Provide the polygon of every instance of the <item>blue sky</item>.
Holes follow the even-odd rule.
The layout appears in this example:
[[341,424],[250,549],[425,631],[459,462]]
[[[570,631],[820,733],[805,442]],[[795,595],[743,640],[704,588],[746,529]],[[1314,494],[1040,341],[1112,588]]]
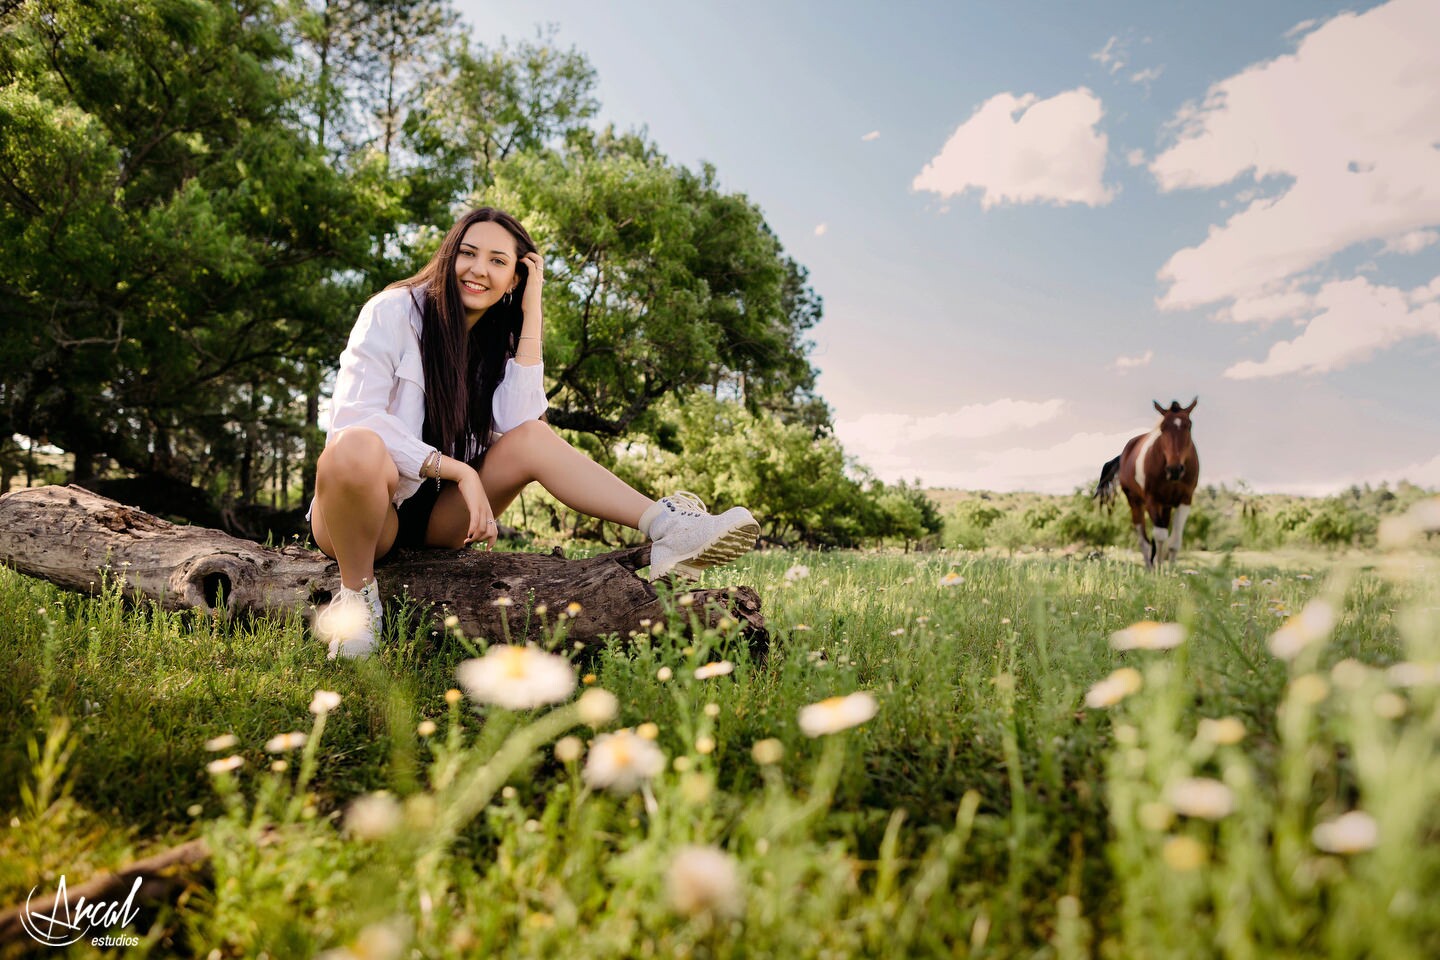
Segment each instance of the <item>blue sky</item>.
[[1066,491],[1091,480],[1128,437],[1153,425],[1152,400],[1201,398],[1194,419],[1204,481],[1313,493],[1400,477],[1440,487],[1440,95],[1440,0],[1351,3],[838,3],[460,2],[481,43],[528,36],[549,22],[597,68],[602,122],[641,127],[674,162],[715,164],[724,187],[756,201],[826,304],[813,355],[845,449],[886,479],[918,477],[931,486]]

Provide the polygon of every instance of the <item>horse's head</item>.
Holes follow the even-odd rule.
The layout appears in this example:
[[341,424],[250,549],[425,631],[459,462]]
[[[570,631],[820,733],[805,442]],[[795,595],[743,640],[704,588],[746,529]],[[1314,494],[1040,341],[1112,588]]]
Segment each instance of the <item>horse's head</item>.
[[1162,406],[1156,401],[1152,401],[1157,412],[1161,414],[1160,436],[1156,444],[1164,460],[1163,475],[1169,481],[1180,481],[1185,479],[1187,460],[1192,458],[1194,451],[1191,435],[1191,422],[1190,415],[1198,402],[1197,396],[1190,405],[1182,408],[1176,400],[1167,408]]

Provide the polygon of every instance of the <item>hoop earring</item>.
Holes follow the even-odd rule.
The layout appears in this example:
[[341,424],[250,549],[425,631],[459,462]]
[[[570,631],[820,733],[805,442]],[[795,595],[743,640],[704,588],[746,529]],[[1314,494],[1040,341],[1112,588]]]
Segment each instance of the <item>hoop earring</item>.
[[509,306],[511,304],[513,297],[513,291],[508,291],[502,296],[501,301],[505,306]]

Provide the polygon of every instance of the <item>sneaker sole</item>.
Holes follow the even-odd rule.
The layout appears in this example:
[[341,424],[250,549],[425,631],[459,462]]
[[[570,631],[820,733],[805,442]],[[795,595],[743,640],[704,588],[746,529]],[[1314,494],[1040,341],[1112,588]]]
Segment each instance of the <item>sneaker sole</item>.
[[743,523],[724,532],[703,547],[692,557],[677,561],[667,570],[655,575],[654,580],[667,574],[678,574],[695,580],[704,569],[732,561],[750,551],[759,537],[760,529],[758,523]]

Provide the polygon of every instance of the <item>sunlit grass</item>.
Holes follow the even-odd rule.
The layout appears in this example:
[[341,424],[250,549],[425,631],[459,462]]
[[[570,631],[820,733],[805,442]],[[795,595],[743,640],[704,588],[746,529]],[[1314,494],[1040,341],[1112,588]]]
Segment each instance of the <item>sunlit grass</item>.
[[[755,553],[700,585],[751,584],[761,592],[772,640],[765,656],[732,633],[670,627],[615,640],[576,669],[578,690],[613,692],[618,717],[590,725],[575,704],[513,712],[474,704],[457,692],[456,667],[489,643],[447,631],[388,636],[380,658],[336,664],[297,621],[230,626],[209,618],[125,608],[116,594],[85,600],[0,570],[0,644],[11,667],[0,687],[0,710],[17,720],[0,735],[0,794],[11,829],[0,846],[0,889],[9,903],[63,871],[72,882],[190,836],[205,836],[215,851],[213,883],[152,932],[198,954],[304,956],[335,948],[357,955],[670,956],[688,955],[1329,956],[1429,956],[1440,943],[1440,923],[1422,905],[1439,876],[1440,712],[1430,665],[1440,659],[1434,561],[1415,554],[1353,562],[1297,555],[1277,564],[1192,556],[1156,577],[1125,555],[1020,558],[947,553]],[[1319,599],[1335,605],[1331,628],[1282,661],[1271,650],[1271,635]],[[628,791],[592,772],[587,745],[615,732],[600,760],[636,773]],[[801,708],[860,691],[875,701],[853,713],[840,701],[801,724]],[[1121,630],[1143,621],[1178,625],[1139,644]],[[317,689],[340,696],[331,711],[311,712]],[[208,773],[207,765],[232,755],[239,767]],[[211,752],[205,742],[226,735],[236,743]]]

